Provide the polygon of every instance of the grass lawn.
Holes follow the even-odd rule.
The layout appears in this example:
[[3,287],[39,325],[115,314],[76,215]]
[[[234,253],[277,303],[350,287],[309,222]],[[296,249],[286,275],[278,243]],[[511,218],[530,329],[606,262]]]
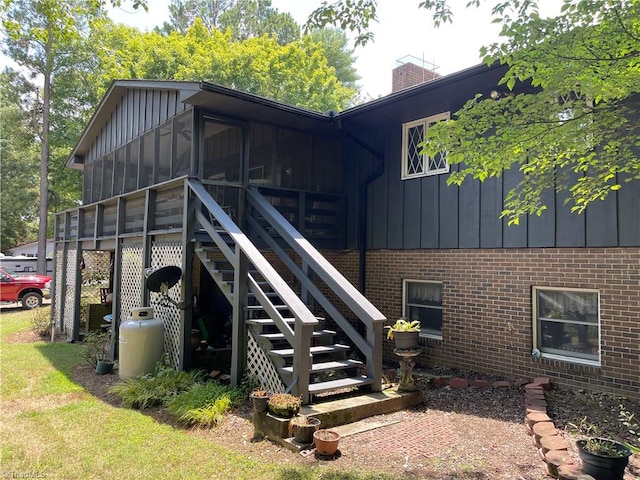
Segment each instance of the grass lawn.
[[0,428],[2,478],[119,479],[191,479],[282,479],[363,480],[383,477],[352,472],[341,472],[322,467],[286,466],[286,460],[275,455],[271,458],[257,459],[238,454],[212,442],[190,435],[188,431],[171,427],[135,410],[115,407],[101,401],[70,379],[73,368],[81,362],[79,344],[41,342],[25,343],[12,341],[13,336],[30,328],[30,312],[13,310],[0,313],[0,362],[2,422]]

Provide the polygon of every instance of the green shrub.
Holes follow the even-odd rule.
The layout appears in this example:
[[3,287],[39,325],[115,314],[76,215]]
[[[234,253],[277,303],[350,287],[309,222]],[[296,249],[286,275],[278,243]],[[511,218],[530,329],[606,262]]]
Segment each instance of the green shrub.
[[212,381],[195,385],[187,391],[173,397],[167,404],[167,408],[170,414],[182,422],[191,425],[213,426],[219,422],[222,415],[231,408],[241,405],[246,400],[246,391],[242,388],[231,387]]
[[31,329],[38,337],[45,338],[50,336],[51,326],[50,309],[37,308],[30,311],[31,318],[30,319]]
[[231,404],[231,400],[228,396],[224,396],[217,399],[204,407],[192,409],[189,410],[179,418],[180,421],[189,425],[198,425],[206,427],[211,427],[217,425],[221,420],[223,415],[229,410]]
[[172,369],[165,368],[157,370],[157,374],[152,374],[139,376],[113,386],[108,391],[120,397],[125,405],[129,407],[142,409],[153,406],[161,405],[165,405],[175,396],[192,388],[199,380],[201,376],[201,372],[195,371],[176,371]]
[[95,368],[98,360],[104,360],[108,355],[111,343],[110,337],[108,333],[96,331],[91,331],[86,336],[83,345],[81,355],[89,365]]

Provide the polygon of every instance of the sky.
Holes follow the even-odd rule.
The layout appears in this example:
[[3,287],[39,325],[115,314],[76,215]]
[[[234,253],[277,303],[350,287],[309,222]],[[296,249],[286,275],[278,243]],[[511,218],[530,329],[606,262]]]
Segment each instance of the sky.
[[[409,55],[436,65],[438,74],[445,75],[482,63],[478,53],[481,46],[490,44],[498,39],[499,26],[491,24],[490,7],[496,2],[488,2],[483,7],[466,9],[467,0],[451,0],[454,14],[454,22],[437,28],[433,26],[431,14],[417,6],[420,0],[379,0],[378,23],[373,25],[374,42],[358,48],[355,52],[357,59],[355,66],[361,78],[362,93],[364,98],[375,98],[391,93],[392,69],[398,65],[398,60]],[[117,10],[111,12],[111,18],[146,31],[169,20],[168,0],[149,0],[149,12]],[[289,12],[299,24],[304,24],[310,13],[321,4],[321,0],[272,0],[272,6],[283,12]],[[542,0],[542,4],[560,0]]]

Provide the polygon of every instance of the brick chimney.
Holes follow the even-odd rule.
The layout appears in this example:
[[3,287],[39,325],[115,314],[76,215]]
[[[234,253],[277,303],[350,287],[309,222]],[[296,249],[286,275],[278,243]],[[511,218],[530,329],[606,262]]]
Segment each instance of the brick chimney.
[[[408,55],[397,61],[398,66],[392,70],[392,93],[423,83],[441,76],[434,70],[439,67],[435,65],[412,56]],[[427,66],[432,67],[427,69]]]

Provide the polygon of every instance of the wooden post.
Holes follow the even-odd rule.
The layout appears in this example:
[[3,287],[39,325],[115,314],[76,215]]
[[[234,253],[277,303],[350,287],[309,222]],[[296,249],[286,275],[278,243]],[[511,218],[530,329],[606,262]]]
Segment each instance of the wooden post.
[[249,272],[249,259],[236,242],[235,249],[234,278],[232,332],[232,352],[231,375],[231,384],[235,386],[239,385],[246,366],[247,344],[246,313],[248,289],[247,279]]
[[308,404],[310,399],[309,390],[311,363],[312,363],[310,351],[312,334],[313,334],[314,325],[296,321],[295,328],[295,335],[293,348],[294,352],[293,363],[293,378],[295,382],[295,390],[296,394],[302,397],[302,404]]

